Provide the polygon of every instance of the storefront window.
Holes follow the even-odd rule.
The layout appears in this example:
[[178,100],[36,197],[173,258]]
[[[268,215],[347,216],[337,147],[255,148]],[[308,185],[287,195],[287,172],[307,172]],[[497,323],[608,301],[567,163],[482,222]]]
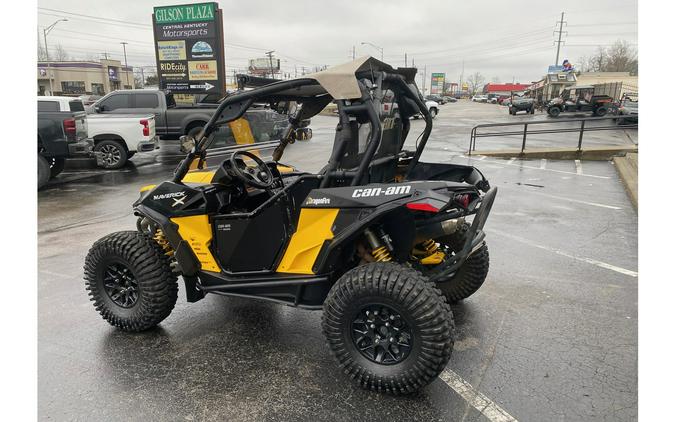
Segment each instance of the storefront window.
[[101,96],[105,95],[104,86],[103,84],[96,83],[92,83],[91,86],[92,94],[95,95],[101,95]]
[[85,94],[85,81],[61,81],[62,92],[65,94]]

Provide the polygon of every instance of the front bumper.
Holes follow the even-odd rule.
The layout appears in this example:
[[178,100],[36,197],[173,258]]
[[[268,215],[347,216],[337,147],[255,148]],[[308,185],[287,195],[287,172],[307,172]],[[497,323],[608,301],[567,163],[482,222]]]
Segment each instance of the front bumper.
[[138,143],[137,147],[137,151],[140,152],[150,152],[154,150],[159,148],[159,138],[160,137],[156,136],[151,139],[147,141],[142,141]]

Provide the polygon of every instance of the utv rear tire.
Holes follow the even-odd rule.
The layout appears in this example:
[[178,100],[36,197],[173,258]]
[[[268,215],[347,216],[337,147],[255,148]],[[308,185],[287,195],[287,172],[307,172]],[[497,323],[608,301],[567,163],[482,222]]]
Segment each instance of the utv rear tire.
[[608,110],[606,107],[600,107],[598,108],[597,108],[593,114],[593,115],[598,117],[602,117],[606,115]]
[[[467,298],[476,292],[483,284],[489,272],[489,253],[487,245],[484,242],[481,247],[468,257],[457,273],[448,279],[440,281],[436,283],[437,287],[441,290],[450,303],[454,303]],[[435,239],[440,243],[446,246],[455,253],[462,249],[467,238],[467,234],[470,226],[467,222],[462,227],[453,234]],[[433,274],[433,269],[429,274]]]
[[[170,266],[169,259],[161,247],[148,236],[136,231],[123,231],[110,234],[94,243],[85,260],[84,273],[85,284],[95,308],[108,323],[125,331],[139,332],[154,327],[170,314],[176,302],[178,288],[177,279]],[[127,292],[135,289],[135,300],[121,303],[122,298],[128,298],[133,295]],[[123,282],[125,287],[120,287]]]
[[38,190],[45,186],[49,182],[51,172],[49,163],[43,156],[38,153],[38,161],[37,165],[38,173]]
[[[344,274],[331,289],[323,306],[322,327],[332,353],[345,373],[364,389],[399,394],[411,393],[428,384],[442,372],[450,357],[454,342],[454,326],[452,312],[441,292],[420,273],[407,267],[392,262],[382,263],[378,262],[357,267]],[[382,311],[371,312],[369,317],[365,310],[373,307]],[[372,337],[383,335],[381,343]],[[368,333],[357,330],[364,326]],[[395,339],[391,344],[389,338]]]
[[128,159],[128,153],[125,146],[120,142],[116,140],[104,140],[97,143],[94,148],[94,151],[104,154],[102,167],[108,169],[118,169],[124,166]]
[[555,107],[548,109],[548,114],[552,117],[557,117],[559,116],[561,111],[559,108]]

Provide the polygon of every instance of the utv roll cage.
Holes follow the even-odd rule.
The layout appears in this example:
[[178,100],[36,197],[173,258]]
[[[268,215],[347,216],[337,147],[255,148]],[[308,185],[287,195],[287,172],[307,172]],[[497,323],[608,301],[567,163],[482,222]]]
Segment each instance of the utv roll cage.
[[[226,98],[222,101],[201,134],[194,147],[176,170],[173,181],[180,182],[188,171],[193,160],[199,157],[200,163],[204,160],[210,136],[217,127],[242,117],[247,109],[257,102],[267,102],[273,105],[282,102],[294,101],[300,105],[298,112],[289,114],[289,124],[274,154],[274,160],[278,162],[286,145],[293,141],[294,132],[301,122],[316,115],[332,101],[336,101],[339,118],[334,146],[327,165],[322,174],[320,187],[329,187],[337,180],[348,181],[350,186],[357,186],[368,182],[369,171],[374,167],[396,162],[407,153],[401,150],[410,129],[410,118],[419,113],[424,117],[426,124],[407,167],[405,178],[409,176],[417,164],[432,130],[432,118],[414,82],[416,68],[394,68],[373,58],[365,58],[355,62],[358,66],[351,74],[351,81],[347,71],[335,76],[322,72],[298,79],[268,83],[269,79],[263,78],[250,79],[240,78],[240,84],[251,82],[259,87],[249,91],[241,91]],[[375,159],[376,152],[381,145],[383,130],[380,118],[385,100],[391,98],[392,94],[401,119],[402,135],[397,145],[388,145],[389,156]],[[354,144],[353,123],[370,123],[370,129],[363,153],[359,152],[356,167],[341,166],[347,147]],[[357,83],[358,91],[349,88],[348,83]],[[387,107],[395,108],[393,99]]]

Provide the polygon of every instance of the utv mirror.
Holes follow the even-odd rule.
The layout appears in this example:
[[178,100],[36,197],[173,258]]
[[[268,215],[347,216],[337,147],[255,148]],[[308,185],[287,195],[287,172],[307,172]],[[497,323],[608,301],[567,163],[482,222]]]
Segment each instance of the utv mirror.
[[104,111],[105,110],[105,106],[101,105],[94,105],[94,110],[96,113],[100,113]]
[[299,128],[295,130],[295,139],[298,140],[310,140],[312,137],[312,129],[310,128],[302,127],[304,128]]
[[180,140],[180,151],[183,153],[187,153],[191,151],[195,146],[196,145],[195,140],[192,136],[186,135],[184,135],[179,138]]

